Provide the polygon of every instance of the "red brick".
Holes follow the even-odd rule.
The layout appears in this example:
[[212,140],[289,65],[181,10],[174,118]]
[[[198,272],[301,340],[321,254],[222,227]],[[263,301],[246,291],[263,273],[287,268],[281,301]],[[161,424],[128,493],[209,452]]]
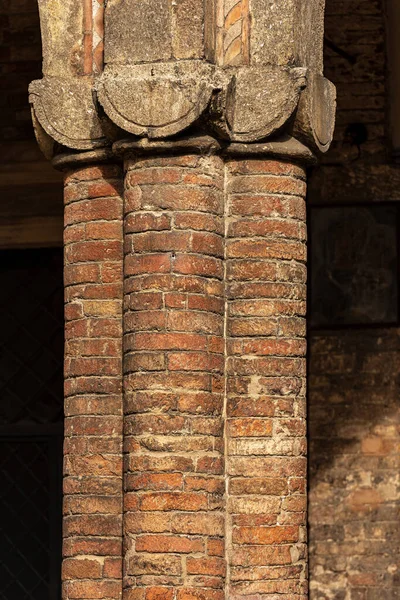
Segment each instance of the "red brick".
[[[63,573],[66,599],[118,598],[122,588],[121,574],[122,548],[122,400],[121,392],[122,316],[122,200],[120,194],[119,168],[112,165],[77,169],[67,177],[65,218],[68,226],[65,238],[65,250],[66,318],[74,320],[66,325],[65,363],[65,399],[64,534],[64,557]],[[104,177],[117,177],[107,182]],[[103,558],[98,561],[94,559],[96,555]]]
[[244,176],[238,175],[230,179],[227,188],[230,193],[256,193],[264,190],[270,194],[283,194],[304,196],[305,192],[305,182],[301,180],[287,176],[283,177],[249,173]]
[[260,419],[248,418],[243,418],[239,419],[233,419],[228,422],[229,431],[229,435],[233,437],[267,437],[272,435],[272,421],[264,418]]
[[109,579],[115,579],[122,580],[122,559],[118,557],[119,558],[106,558],[104,562],[103,569],[103,577]]
[[141,232],[150,230],[155,231],[169,230],[171,226],[171,218],[167,215],[163,214],[143,213],[129,213],[125,219],[124,227],[126,233],[130,233]]
[[187,572],[190,574],[202,574],[209,575],[224,576],[226,569],[226,565],[224,560],[220,558],[193,558],[189,557],[186,562],[187,566]]
[[170,370],[207,371],[222,371],[224,362],[223,357],[216,354],[207,353],[181,352],[170,352],[168,359],[168,365]]
[[162,535],[143,535],[136,538],[135,548],[137,552],[174,553],[189,553],[204,552],[204,541],[200,538],[196,538],[184,536]]
[[150,587],[146,589],[145,598],[147,600],[173,600],[175,596],[175,592],[173,588],[161,587]]
[[66,247],[66,260],[72,263],[90,261],[117,260],[121,257],[122,245],[120,241],[112,240],[103,241],[98,240],[94,241],[77,242]]
[[74,224],[85,223],[89,224],[93,221],[108,221],[119,220],[119,228],[122,228],[122,202],[120,198],[111,202],[109,198],[97,198],[95,199],[76,201],[66,206],[64,213],[64,222],[65,226]]
[[157,493],[150,493],[146,494],[141,497],[141,510],[145,511],[158,510],[170,510],[193,511],[205,509],[207,506],[207,498],[205,494],[188,493],[178,492],[172,493],[161,492]]
[[115,196],[120,197],[121,193],[121,189],[120,185],[113,182],[112,183],[104,180],[99,181],[88,184],[87,189],[88,198],[111,197]]
[[138,475],[129,475],[127,490],[160,490],[164,491],[171,490],[177,490],[183,487],[183,475],[179,473],[145,473]]
[[298,527],[291,526],[280,526],[276,527],[247,527],[235,528],[233,531],[233,543],[244,544],[249,544],[272,545],[298,541],[299,535]]
[[63,561],[62,570],[62,576],[63,580],[76,579],[99,579],[102,571],[102,566],[99,561],[91,559],[67,559]]
[[225,592],[222,590],[217,590],[193,588],[184,588],[179,590],[177,596],[177,600],[224,600],[225,596]]
[[134,340],[134,345],[136,349],[145,349],[170,350],[174,349],[195,350],[206,350],[207,346],[207,339],[202,335],[183,333],[177,333],[136,333]]
[[77,265],[66,265],[64,271],[64,283],[66,286],[75,284],[80,283],[100,283],[100,266],[95,264],[79,264]]
[[167,183],[174,184],[180,182],[182,178],[182,170],[178,168],[169,168],[147,167],[149,168],[137,169],[133,169],[128,172],[127,181],[129,186],[133,186],[145,184]]
[[101,165],[90,167],[85,166],[80,168],[75,169],[66,174],[64,182],[67,185],[76,181],[89,181],[106,178],[119,178],[122,176],[121,169],[118,165],[108,164]]
[[84,581],[69,581],[65,586],[67,597],[74,600],[82,599],[91,600],[101,600],[104,598],[118,598],[120,595],[121,587],[121,583],[117,581],[97,580],[95,581],[88,580]]
[[239,160],[235,160],[229,161],[228,166],[230,173],[235,174],[253,174],[258,173],[263,174],[284,175],[288,175],[300,178],[301,179],[305,179],[305,172],[304,168],[290,162],[285,162],[281,160],[249,159],[243,159]]
[[186,255],[178,254],[173,263],[172,268],[175,273],[190,274],[208,277],[214,277],[222,279],[223,273],[223,266],[221,261],[211,257],[191,255]]

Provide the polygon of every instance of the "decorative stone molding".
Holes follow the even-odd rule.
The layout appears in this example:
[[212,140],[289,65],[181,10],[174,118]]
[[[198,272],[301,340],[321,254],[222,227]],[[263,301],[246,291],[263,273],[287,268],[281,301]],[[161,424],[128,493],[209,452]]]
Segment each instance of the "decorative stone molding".
[[336,103],[336,90],[334,85],[327,79],[321,75],[309,71],[306,78],[307,82],[304,90],[301,95],[298,107],[294,129],[294,133],[306,143],[316,150],[323,152],[328,150],[333,137],[335,121]]
[[212,81],[212,66],[205,62],[195,61],[182,61],[175,63],[154,63],[129,66],[114,66],[106,69],[98,85],[98,98],[111,120],[124,130],[139,136],[156,137],[166,137],[178,133],[193,123],[203,113],[210,101],[213,88]]
[[43,80],[32,82],[29,89],[34,118],[48,135],[61,145],[74,149],[86,150],[106,145],[105,121],[99,113],[94,90],[94,73],[98,73],[102,67],[103,4],[97,0],[80,0],[38,0],[42,36],[43,58]]
[[[250,67],[237,70],[225,84],[218,100],[222,104],[223,108],[216,111],[211,110],[211,118],[214,126],[225,137],[234,141],[252,142],[260,140],[273,134],[283,126],[293,114],[298,104],[301,90],[305,85],[305,69],[299,68],[290,69],[273,66],[265,67]],[[215,102],[214,107],[218,106]]]
[[31,85],[31,101],[36,118],[45,132],[60,144],[72,149],[83,150],[109,146],[127,132],[139,137],[164,138],[175,135],[194,125],[204,133],[217,133],[222,139],[246,143],[263,141],[272,136],[285,134],[294,136],[315,150],[326,151],[332,139],[335,108],[335,89],[322,75],[323,0],[254,0],[250,6],[248,0],[182,0],[171,4],[165,0],[109,0],[104,10],[102,2],[85,0],[67,2],[40,0],[44,55],[44,79]]
[[236,66],[250,63],[250,49],[249,45],[250,23],[250,15],[249,0],[220,0],[224,2],[222,8],[223,16],[223,26],[219,27],[217,47],[219,51],[218,54],[217,63],[226,66]]
[[76,79],[67,79],[56,77],[48,77],[32,82],[29,87],[30,99],[36,117],[43,128],[54,140],[65,146],[76,149],[90,149],[106,145],[106,139],[101,119],[98,113],[92,88],[91,83],[84,78]]

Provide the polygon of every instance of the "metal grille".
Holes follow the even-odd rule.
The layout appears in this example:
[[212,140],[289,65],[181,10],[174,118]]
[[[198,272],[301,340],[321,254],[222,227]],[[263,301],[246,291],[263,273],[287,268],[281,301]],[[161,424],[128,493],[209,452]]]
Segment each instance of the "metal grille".
[[61,535],[61,497],[63,396],[63,306],[62,253],[61,249],[0,251],[0,278],[1,283],[0,304],[0,600],[58,600],[60,595]]
[[37,438],[3,439],[0,443],[0,471],[1,475],[0,502],[1,507],[0,520],[0,600],[33,600],[56,599],[59,593],[60,535],[59,517],[60,479],[59,459],[60,451],[58,438],[53,435],[43,439]]
[[0,256],[0,279],[2,287],[0,298],[0,389],[1,396],[0,409],[0,425],[62,422],[63,415],[63,378],[62,365],[63,343],[63,306],[62,253],[60,249],[55,250],[3,251]]

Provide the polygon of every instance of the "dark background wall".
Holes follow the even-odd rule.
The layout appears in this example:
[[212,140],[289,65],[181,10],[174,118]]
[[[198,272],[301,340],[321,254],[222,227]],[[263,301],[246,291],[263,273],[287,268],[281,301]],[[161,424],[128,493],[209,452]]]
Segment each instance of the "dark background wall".
[[[367,326],[311,329],[309,347],[309,440],[310,462],[309,478],[310,596],[312,600],[391,600],[400,597],[400,489],[399,484],[400,462],[399,448],[400,434],[400,328],[379,326],[379,317],[376,323]],[[390,143],[389,102],[389,82],[386,69],[385,20],[381,0],[327,0],[326,23],[327,38],[325,75],[337,85],[338,97],[337,123],[334,144],[312,176],[309,191],[309,207],[318,206],[354,204],[364,210],[364,204],[400,201],[400,167],[393,163]],[[348,246],[343,242],[341,268],[353,278],[351,262],[357,250],[352,239],[348,239]],[[379,282],[377,278],[365,278],[360,295],[368,300]],[[389,258],[377,244],[374,254],[383,266],[388,267]],[[364,131],[368,136],[357,147],[353,131]],[[312,252],[316,252],[312,228],[310,232]],[[397,277],[396,266],[392,264],[393,276]]]
[[34,137],[28,101],[28,86],[30,81],[41,78],[42,54],[37,0],[0,0],[0,163],[0,248],[46,246],[56,246],[62,243],[62,175],[55,171],[41,153]]

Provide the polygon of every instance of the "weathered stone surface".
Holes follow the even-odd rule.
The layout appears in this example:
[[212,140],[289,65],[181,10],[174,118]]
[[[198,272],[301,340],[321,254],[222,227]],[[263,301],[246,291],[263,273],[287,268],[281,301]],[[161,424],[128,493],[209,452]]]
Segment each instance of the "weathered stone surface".
[[173,33],[172,48],[174,57],[178,59],[191,59],[203,57],[204,52],[204,41],[203,37],[204,23],[204,9],[202,0],[176,0],[172,5]]
[[81,62],[83,51],[83,2],[76,2],[72,0],[38,0],[43,50],[43,72],[45,76],[63,77],[77,75],[81,70]]
[[195,121],[205,109],[211,98],[212,88],[211,78],[212,66],[207,63],[191,61],[180,63],[156,63],[131,66],[106,68],[98,87],[99,99],[109,117],[121,128],[137,135],[146,135],[150,137],[165,137],[179,132]]
[[296,55],[297,59],[301,65],[306,66],[312,71],[319,74],[323,74],[323,54],[324,32],[324,16],[325,0],[304,0],[298,3],[297,14],[298,23],[295,26],[295,35],[297,32],[296,43]]
[[100,146],[106,142],[102,126],[94,101],[90,83],[83,79],[66,79],[49,77],[42,80],[33,81],[29,86],[30,98],[36,117],[45,131],[56,141],[71,148],[80,149],[89,149]]
[[146,138],[120,140],[114,143],[112,149],[115,156],[125,157],[129,155],[149,154],[153,155],[171,153],[171,154],[186,153],[202,154],[207,155],[217,153],[221,148],[221,144],[214,138],[210,136],[190,136],[186,137],[180,136],[179,139],[167,140],[150,140]]
[[105,40],[105,64],[133,64],[174,59],[201,58],[203,54],[203,28],[204,12],[203,3],[198,0],[181,0],[171,3],[167,0],[127,0],[123,3],[119,0],[110,0],[107,4],[105,14],[105,25],[107,33]]
[[[259,65],[273,64],[283,66],[297,63],[295,39],[295,26],[299,24],[297,7],[300,3],[296,0],[253,0],[251,10],[252,23],[251,28],[250,46],[251,64]],[[301,33],[298,28],[297,34]]]
[[322,73],[323,49],[324,0],[254,0],[251,4],[251,24],[250,47],[251,65],[274,64],[283,66],[290,65],[310,67],[318,73]]
[[288,159],[296,160],[302,163],[311,165],[315,163],[317,159],[310,149],[295,138],[287,135],[283,135],[270,141],[269,140],[257,143],[245,143],[241,142],[229,144],[225,151],[227,155],[240,157],[241,156],[269,156],[279,158],[279,157]]
[[224,132],[226,136],[235,141],[251,142],[262,139],[273,133],[283,126],[293,113],[297,105],[301,89],[305,84],[304,69],[288,69],[272,67],[244,68],[237,71],[230,81],[225,96],[223,95],[222,101],[225,105],[222,111],[222,119],[215,111],[216,126]]
[[296,121],[294,129],[300,138],[311,144],[315,148],[323,152],[328,150],[332,141],[334,132],[336,108],[336,88],[330,81],[321,75],[312,72],[308,72],[307,77],[307,85],[301,95],[296,117]]
[[[105,69],[99,78],[97,69],[103,64],[96,52],[103,42],[94,51],[93,44],[100,28],[89,1],[74,12],[71,0],[66,5],[40,0],[45,60],[45,82],[31,89],[37,118],[48,135],[69,148],[92,149],[115,139],[114,131],[106,127],[110,122],[126,132],[151,138],[162,138],[179,133],[203,116],[202,125],[215,130],[225,139],[247,143],[263,140],[291,124],[285,133],[297,136],[313,149],[326,150],[332,137],[334,106],[334,89],[322,76],[323,0],[275,0],[254,0],[251,4],[246,0],[181,0],[171,3],[167,0],[109,0],[105,8],[104,49]],[[96,93],[110,121],[103,118],[92,97]],[[294,130],[291,118],[301,100]],[[206,112],[212,98],[211,116]],[[79,77],[95,73],[97,77]],[[47,75],[58,79],[47,80]]]
[[172,56],[171,15],[168,4],[165,0],[128,0],[124,2],[117,0],[110,0],[107,4],[105,15],[105,29],[107,33],[105,40],[105,64],[134,64],[140,62],[150,62],[160,60],[169,60]]
[[55,140],[49,135],[47,133],[41,125],[39,121],[36,116],[34,109],[31,106],[31,115],[35,137],[40,148],[44,155],[47,160],[52,160],[54,153]]

